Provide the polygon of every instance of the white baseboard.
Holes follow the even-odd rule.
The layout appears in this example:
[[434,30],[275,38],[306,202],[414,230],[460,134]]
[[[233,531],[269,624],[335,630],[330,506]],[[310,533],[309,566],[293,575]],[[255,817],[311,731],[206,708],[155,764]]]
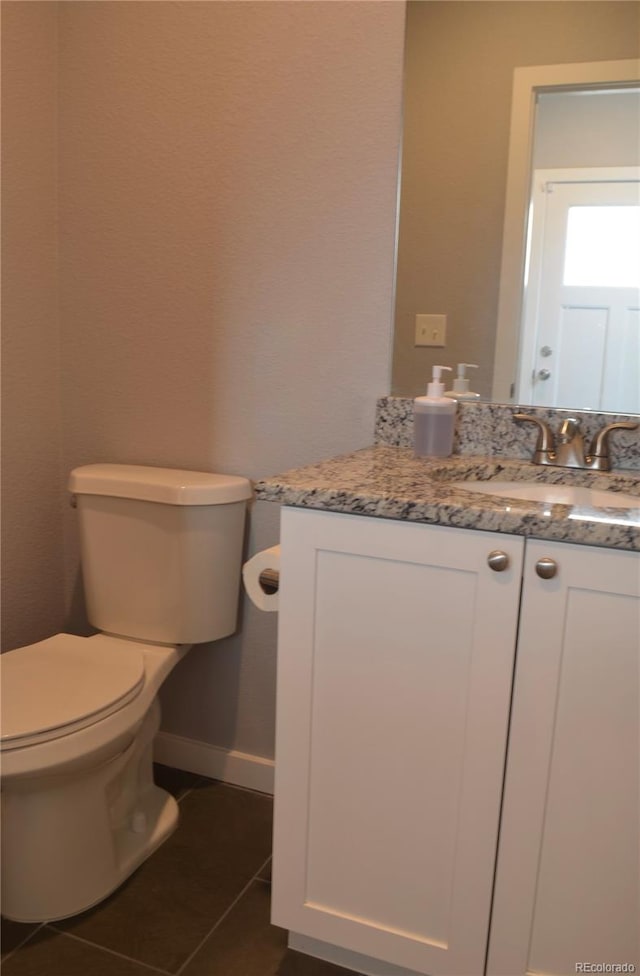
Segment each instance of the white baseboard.
[[165,732],[159,732],[154,741],[154,758],[156,762],[264,793],[273,794],[274,788],[274,761],[263,757],[225,749],[206,743]]

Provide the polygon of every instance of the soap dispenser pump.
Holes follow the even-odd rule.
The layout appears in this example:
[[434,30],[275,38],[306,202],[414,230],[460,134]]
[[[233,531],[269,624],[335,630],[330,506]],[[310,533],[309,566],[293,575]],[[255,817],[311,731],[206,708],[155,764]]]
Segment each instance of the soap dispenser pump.
[[478,368],[477,364],[465,363],[457,363],[457,377],[453,382],[453,386],[452,390],[446,391],[443,396],[458,400],[465,399],[465,400],[478,399],[480,394],[469,390],[469,380],[466,376],[465,370],[469,368]]
[[428,384],[426,396],[419,397],[414,400],[414,452],[416,456],[431,457],[447,457],[452,453],[456,408],[456,401],[444,396],[444,385],[441,380],[442,370],[450,371],[451,367],[436,365],[433,368],[432,381]]

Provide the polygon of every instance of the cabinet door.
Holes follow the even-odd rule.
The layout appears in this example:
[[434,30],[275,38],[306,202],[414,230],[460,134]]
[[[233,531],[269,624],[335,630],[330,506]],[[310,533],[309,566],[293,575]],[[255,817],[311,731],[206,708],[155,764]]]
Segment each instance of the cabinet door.
[[[640,912],[638,896],[639,842],[639,770],[640,554],[536,541],[527,543],[521,621],[488,969],[490,976],[519,976],[528,972],[567,976],[581,971],[579,964],[633,964],[637,969],[597,971],[640,971],[638,947]],[[557,565],[557,576],[542,580],[536,573],[537,561],[550,556]]]
[[[287,509],[283,510],[278,663],[273,922],[295,932],[424,974],[481,974],[484,968],[506,743],[523,546],[520,538],[355,516]],[[486,557],[494,549],[505,550],[511,563],[504,572],[491,571]]]

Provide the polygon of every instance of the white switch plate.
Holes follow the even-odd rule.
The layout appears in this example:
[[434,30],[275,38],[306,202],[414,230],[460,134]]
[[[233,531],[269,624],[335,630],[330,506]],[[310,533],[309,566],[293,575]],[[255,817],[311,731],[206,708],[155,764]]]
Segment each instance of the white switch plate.
[[415,321],[415,346],[445,347],[446,339],[446,326],[447,318],[446,314],[417,314]]

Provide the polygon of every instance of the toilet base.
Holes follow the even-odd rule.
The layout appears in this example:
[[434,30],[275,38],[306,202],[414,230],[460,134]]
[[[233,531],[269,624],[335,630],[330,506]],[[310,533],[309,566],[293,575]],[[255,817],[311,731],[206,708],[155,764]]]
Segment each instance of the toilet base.
[[159,705],[155,700],[126,750],[98,767],[67,773],[63,771],[4,784],[2,795],[2,912],[7,918],[22,922],[52,921],[75,915],[99,903],[111,893],[164,841],[177,825],[178,809],[174,798],[154,784],[152,773],[152,742],[159,726]]

